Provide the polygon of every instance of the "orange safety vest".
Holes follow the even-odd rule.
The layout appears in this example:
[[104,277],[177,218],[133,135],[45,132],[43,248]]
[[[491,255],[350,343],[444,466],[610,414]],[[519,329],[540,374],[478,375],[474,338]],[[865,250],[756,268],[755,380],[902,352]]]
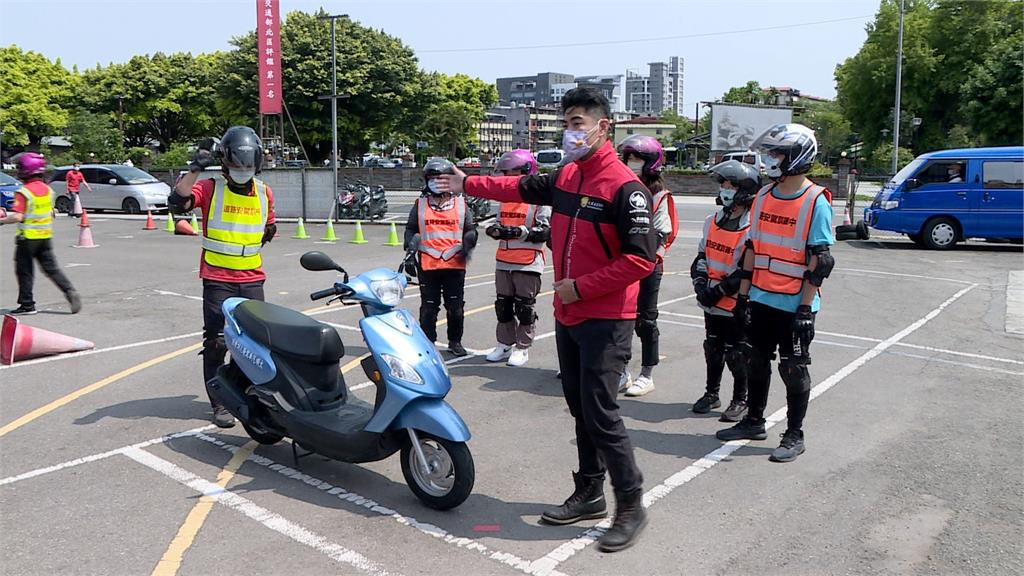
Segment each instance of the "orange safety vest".
[[[528,265],[533,263],[539,253],[542,259],[544,258],[543,243],[528,242],[522,239],[500,240],[496,254],[496,260],[506,263],[520,265]],[[503,226],[523,226],[530,230],[535,224],[538,206],[520,202],[505,202],[500,205],[500,221]]]
[[[740,267],[744,244],[750,227],[749,220],[737,230],[731,231],[720,227],[716,220],[717,214],[711,214],[705,219],[703,236],[705,241],[705,251],[709,281],[709,286],[715,286]],[[732,311],[736,303],[736,296],[724,295],[714,306],[725,311]]]
[[678,220],[673,197],[670,191],[666,189],[654,195],[653,200],[654,208],[652,211],[652,216],[660,207],[661,203],[667,201],[671,224],[671,231],[669,235],[659,247],[657,251],[657,256],[659,261],[664,260],[665,255],[677,236],[678,232]]
[[811,182],[797,197],[790,199],[778,199],[771,192],[773,185],[765,186],[758,194],[752,207],[750,236],[755,256],[752,285],[766,292],[790,295],[799,294],[802,290],[808,260],[807,241],[815,203],[819,195],[824,194],[831,204],[831,194],[827,189]]
[[448,269],[466,269],[465,258],[456,256],[462,249],[463,228],[466,212],[466,205],[462,196],[455,196],[453,209],[435,210],[426,198],[417,199],[419,232],[421,237],[419,249],[422,270]]

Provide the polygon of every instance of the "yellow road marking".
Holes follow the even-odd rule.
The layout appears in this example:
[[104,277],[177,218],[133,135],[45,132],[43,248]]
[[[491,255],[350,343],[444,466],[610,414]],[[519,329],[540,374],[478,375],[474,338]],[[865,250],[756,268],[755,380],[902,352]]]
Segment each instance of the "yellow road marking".
[[[204,495],[195,505],[186,518],[176,535],[152,572],[152,576],[171,576],[177,573],[181,566],[185,552],[190,548],[215,503],[214,498]],[[253,452],[258,445],[256,441],[250,441],[236,451],[225,467],[218,473],[216,485],[224,489],[235,475],[241,466]]]
[[145,369],[182,355],[199,349],[203,344],[198,343],[174,351],[136,365],[66,395],[30,412],[0,428],[0,437],[5,435],[79,398]]

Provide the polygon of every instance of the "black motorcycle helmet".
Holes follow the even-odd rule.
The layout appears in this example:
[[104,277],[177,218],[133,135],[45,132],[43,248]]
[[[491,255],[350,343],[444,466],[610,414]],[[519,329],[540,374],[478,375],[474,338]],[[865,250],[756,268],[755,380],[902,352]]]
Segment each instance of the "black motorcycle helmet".
[[[254,130],[246,126],[232,126],[223,134],[219,144],[220,159],[225,176],[229,176],[231,171],[252,172],[253,175],[260,172],[264,157],[264,150],[261,140]],[[243,182],[238,182],[229,177],[228,181],[240,185],[244,185],[251,181],[252,177]]]
[[427,160],[423,168],[424,192],[431,194],[437,194],[429,186],[430,179],[442,174],[446,174],[455,175],[455,167],[453,163],[445,158],[438,157],[434,157]]
[[726,181],[730,182],[737,190],[733,200],[734,205],[749,207],[761,186],[760,172],[752,165],[736,160],[728,160],[711,167],[712,177],[720,184]]

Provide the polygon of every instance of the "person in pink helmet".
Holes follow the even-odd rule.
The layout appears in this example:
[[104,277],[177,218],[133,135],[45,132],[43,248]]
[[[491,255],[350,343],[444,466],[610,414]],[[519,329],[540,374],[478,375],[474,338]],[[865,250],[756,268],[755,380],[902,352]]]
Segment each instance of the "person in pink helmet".
[[[544,244],[550,239],[550,222],[551,208],[520,202],[502,202],[495,222],[486,229],[486,234],[499,242],[496,254],[495,284],[497,293],[495,308],[498,323],[496,331],[497,346],[485,357],[488,362],[506,361],[508,366],[521,366],[527,363],[535,332],[536,313],[535,308],[536,298],[541,286],[541,275],[545,266]],[[538,171],[536,161],[529,150],[519,149],[504,153],[496,163],[495,172],[507,176],[533,175]]]
[[10,213],[0,208],[0,225],[15,223],[19,225],[16,239],[15,262],[16,275],[19,287],[18,308],[8,313],[18,315],[29,315],[37,312],[33,295],[34,275],[34,262],[38,261],[43,271],[62,291],[70,304],[72,315],[81,310],[81,298],[57,263],[52,247],[53,191],[43,180],[46,169],[46,158],[39,153],[26,152],[14,157],[18,177],[25,185],[17,191],[14,205]]

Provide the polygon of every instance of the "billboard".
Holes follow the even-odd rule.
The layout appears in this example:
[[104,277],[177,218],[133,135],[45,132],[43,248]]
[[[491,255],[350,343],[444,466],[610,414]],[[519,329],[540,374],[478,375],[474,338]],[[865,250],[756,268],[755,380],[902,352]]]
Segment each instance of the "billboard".
[[786,108],[773,108],[731,104],[724,104],[714,103],[712,107],[711,145],[712,151],[735,151],[748,149],[752,141],[773,125],[792,122],[792,109]]
[[260,114],[282,114],[282,108],[281,104],[282,94],[281,76],[279,0],[257,0],[257,53],[259,84],[259,108]]

